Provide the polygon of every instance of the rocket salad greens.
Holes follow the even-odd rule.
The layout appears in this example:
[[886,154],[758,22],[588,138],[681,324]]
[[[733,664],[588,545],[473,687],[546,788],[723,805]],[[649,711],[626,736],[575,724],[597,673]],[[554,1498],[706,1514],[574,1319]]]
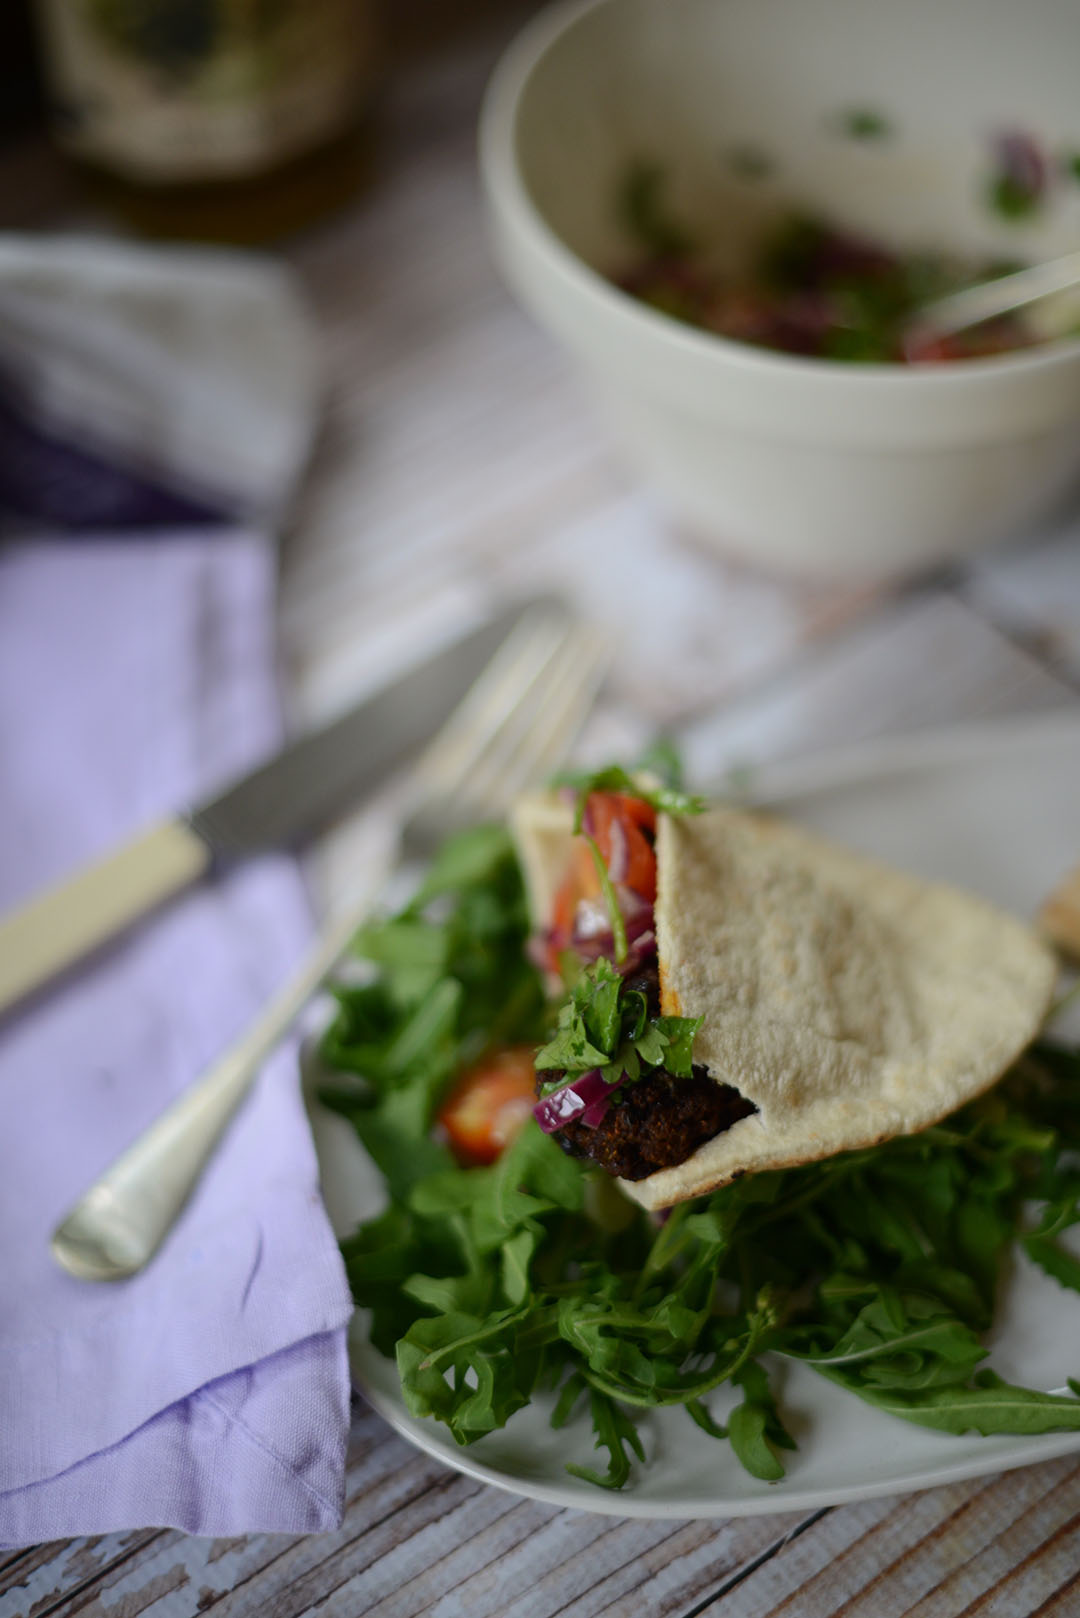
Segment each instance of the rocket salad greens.
[[[909,1422],[951,1433],[1035,1433],[1080,1428],[1080,1398],[1009,1386],[987,1369],[980,1335],[990,1326],[997,1288],[1014,1243],[1060,1285],[1080,1291],[1080,1263],[1059,1240],[1080,1214],[1080,1053],[1037,1043],[995,1090],[934,1129],[793,1170],[759,1174],[674,1209],[662,1223],[623,1199],[603,1172],[568,1156],[530,1120],[491,1166],[461,1168],[433,1128],[441,1098],[462,1070],[496,1049],[560,1038],[545,1014],[540,975],[524,956],[528,922],[520,873],[506,832],[484,827],[451,841],[406,909],[361,931],[355,952],[373,965],[369,983],[338,989],[339,1010],[323,1046],[327,1061],[343,1075],[323,1098],[351,1121],[386,1180],[390,1206],[342,1244],[355,1302],[371,1312],[371,1342],[397,1362],[409,1412],[441,1420],[463,1446],[502,1425],[540,1389],[555,1392],[554,1426],[587,1407],[603,1466],[567,1469],[605,1488],[622,1488],[645,1457],[634,1419],[648,1409],[681,1404],[691,1420],[731,1448],[753,1477],[778,1481],[791,1440],[770,1387],[767,1355],[799,1359],[855,1396]],[[632,1006],[621,1012],[616,975],[599,972],[571,1006],[606,1052],[629,1035],[646,1037]],[[725,1382],[737,1388],[740,1400],[723,1427],[709,1411],[708,1395]]]

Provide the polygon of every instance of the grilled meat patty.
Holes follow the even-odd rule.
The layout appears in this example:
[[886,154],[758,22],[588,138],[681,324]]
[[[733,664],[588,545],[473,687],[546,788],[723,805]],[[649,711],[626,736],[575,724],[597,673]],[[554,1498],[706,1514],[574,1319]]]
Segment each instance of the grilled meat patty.
[[[555,1137],[568,1154],[591,1159],[614,1175],[631,1181],[644,1178],[657,1170],[682,1163],[706,1141],[757,1109],[734,1088],[712,1080],[703,1066],[695,1065],[691,1079],[674,1077],[662,1068],[646,1069],[637,1083],[626,1085],[597,1128],[591,1128],[576,1120],[559,1129]],[[655,962],[628,977],[625,988],[645,993],[651,1015],[659,1013],[659,971]],[[547,1070],[537,1080],[537,1093],[541,1084],[563,1077],[556,1071]]]

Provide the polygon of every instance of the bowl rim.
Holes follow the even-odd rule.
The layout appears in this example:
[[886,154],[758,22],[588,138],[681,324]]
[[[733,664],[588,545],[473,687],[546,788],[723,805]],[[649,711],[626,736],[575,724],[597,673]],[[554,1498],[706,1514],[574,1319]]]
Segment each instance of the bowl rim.
[[534,202],[523,179],[517,157],[518,122],[522,98],[533,75],[553,46],[591,13],[623,4],[626,0],[555,0],[523,26],[500,57],[485,89],[479,118],[478,141],[481,175],[490,200],[553,271],[581,297],[651,340],[673,345],[697,363],[731,366],[778,378],[784,374],[831,388],[896,389],[962,389],[981,382],[1010,381],[1071,367],[1080,357],[1080,335],[1059,337],[1001,355],[962,358],[936,364],[908,365],[897,362],[848,363],[823,357],[794,355],[700,330],[637,300],[588,264],[563,241]]

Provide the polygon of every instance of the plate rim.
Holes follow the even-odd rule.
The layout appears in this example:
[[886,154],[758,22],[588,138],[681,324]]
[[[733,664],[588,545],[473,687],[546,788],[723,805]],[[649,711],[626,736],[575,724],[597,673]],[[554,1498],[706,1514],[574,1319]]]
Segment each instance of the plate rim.
[[[448,1449],[451,1441],[436,1423],[411,1416],[403,1404],[363,1376],[363,1359],[377,1353],[363,1333],[360,1311],[354,1312],[348,1336],[350,1370],[355,1390],[400,1436],[449,1468],[521,1498],[605,1516],[657,1520],[701,1520],[785,1514],[847,1504],[864,1499],[904,1495],[1026,1466],[1080,1451],[1080,1431],[1025,1437],[1000,1434],[986,1441],[994,1454],[970,1454],[892,1479],[867,1480],[844,1487],[819,1486],[785,1489],[782,1482],[767,1494],[663,1501],[596,1489],[568,1477],[566,1484],[550,1485],[496,1468],[475,1457],[475,1451]],[[1080,702],[1046,711],[892,734],[753,766],[741,800],[765,807],[782,807],[786,800],[857,786],[863,782],[934,766],[975,763],[1002,749],[1041,749],[1067,740],[1080,744]],[[712,780],[702,790],[730,794],[730,782]]]

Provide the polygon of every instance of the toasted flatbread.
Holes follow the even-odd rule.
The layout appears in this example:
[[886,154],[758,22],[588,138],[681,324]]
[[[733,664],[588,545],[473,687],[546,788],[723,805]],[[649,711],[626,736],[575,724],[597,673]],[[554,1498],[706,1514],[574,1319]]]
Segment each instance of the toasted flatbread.
[[[759,1109],[706,1143],[684,1163],[622,1186],[627,1195],[655,1210],[705,1193],[747,1173],[794,1166],[926,1128],[992,1085],[1036,1035],[1048,1008],[1056,977],[1055,957],[1030,928],[976,896],[900,873],[773,818],[719,807],[697,817],[659,817],[656,920],[663,1011],[704,1018],[694,1054],[715,1079],[735,1087]],[[521,804],[514,823],[536,920],[545,921],[570,848],[571,815],[560,801],[546,797]]]

